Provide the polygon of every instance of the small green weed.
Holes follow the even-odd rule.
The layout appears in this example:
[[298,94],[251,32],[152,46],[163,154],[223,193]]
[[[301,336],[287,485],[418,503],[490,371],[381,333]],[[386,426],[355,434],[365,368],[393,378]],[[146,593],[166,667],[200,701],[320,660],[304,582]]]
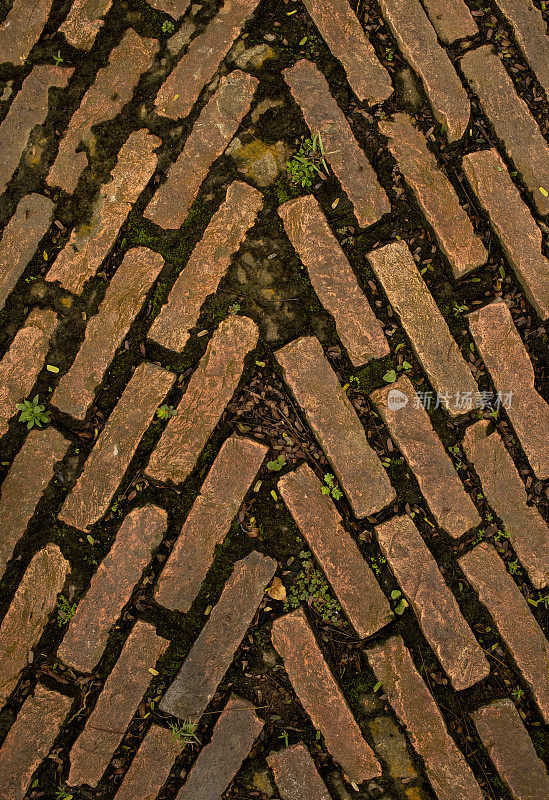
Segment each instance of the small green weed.
[[190,745],[191,746],[200,744],[200,741],[196,735],[197,723],[189,719],[185,719],[181,724],[171,723],[169,725],[171,731],[175,742],[179,744],[184,748]]
[[72,800],[73,798],[73,794],[68,791],[65,787],[59,787],[57,790],[55,797],[56,797],[56,800]]
[[32,401],[26,400],[16,405],[16,409],[22,412],[19,418],[19,422],[27,422],[27,428],[30,429],[36,426],[41,428],[42,424],[46,424],[50,422],[50,412],[45,412],[45,405],[41,404],[37,394]]
[[401,616],[409,605],[405,598],[402,597],[402,593],[398,590],[391,590],[391,598],[394,602],[398,601],[394,608],[395,613]]
[[63,595],[60,595],[57,602],[57,623],[59,627],[62,627],[70,622],[76,612],[77,605],[70,602],[68,598]]
[[523,697],[524,697],[525,693],[523,689],[519,687],[515,687],[511,692],[511,694],[518,703]]
[[328,473],[324,475],[324,481],[326,485],[322,487],[322,494],[326,495],[330,495],[337,500],[343,498],[343,494],[335,482],[335,475]]
[[271,461],[267,462],[267,468],[271,471],[277,472],[281,470],[285,464],[286,460],[284,455],[280,454],[276,459]]
[[326,162],[324,149],[320,133],[316,133],[310,138],[304,140],[301,145],[298,151],[287,163],[287,168],[289,176],[292,182],[304,188],[310,188],[317,175],[327,178],[328,166]]
[[176,408],[166,404],[164,404],[157,409],[156,415],[160,420],[164,420],[169,419],[174,416],[177,412]]
[[171,33],[174,31],[175,27],[174,23],[169,20],[165,20],[162,24],[161,29],[163,33]]
[[289,589],[287,595],[287,600],[284,605],[284,611],[294,610],[303,604],[307,604],[314,609],[325,622],[335,625],[341,625],[342,610],[337,600],[331,597],[328,584],[323,574],[315,568],[308,551],[301,551],[299,555],[302,560],[302,569]]

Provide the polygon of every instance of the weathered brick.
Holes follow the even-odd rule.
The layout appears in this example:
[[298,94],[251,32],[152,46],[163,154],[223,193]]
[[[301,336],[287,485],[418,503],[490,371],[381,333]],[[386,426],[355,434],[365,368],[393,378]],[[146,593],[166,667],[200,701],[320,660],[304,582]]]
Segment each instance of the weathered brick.
[[278,485],[282,497],[339,600],[345,612],[359,636],[363,638],[370,636],[392,620],[393,616],[386,598],[352,538],[343,528],[341,518],[330,498],[322,493],[321,483],[306,465],[302,465],[296,472],[289,474],[280,480]]
[[143,129],[131,134],[121,149],[110,182],[102,184],[97,201],[93,204],[91,221],[83,223],[74,229],[68,242],[60,253],[46,277],[50,281],[59,280],[65,289],[77,293],[81,291],[86,281],[94,275],[110,250],[132,206],[146,185],[156,168],[157,158],[153,151],[161,143],[158,138],[149,134]]
[[63,586],[69,565],[56,545],[48,544],[33,557],[15,594],[0,628],[0,705],[2,705],[16,685],[21,671],[27,664],[29,652],[40,639],[45,625],[55,605],[57,596]]
[[515,550],[534,585],[539,588],[547,584],[549,580],[549,529],[536,508],[527,505],[527,493],[512,459],[499,435],[495,432],[488,436],[487,432],[489,425],[487,421],[481,421],[468,428],[464,436],[463,445],[466,455],[478,474],[487,500],[501,518]]
[[549,199],[540,191],[540,187],[549,193],[549,158],[547,154],[547,145],[524,100],[517,95],[512,81],[498,57],[489,46],[466,52],[461,61],[462,71],[472,90],[478,97],[481,107],[491,124],[497,137],[501,141],[527,187],[540,214],[549,214]]
[[520,193],[513,183],[505,165],[496,150],[488,150],[466,155],[463,159],[463,168],[468,180],[488,215],[492,227],[496,232],[506,256],[527,297],[543,320],[549,318],[549,284],[547,280],[548,261],[542,253],[542,234],[522,200]]
[[300,701],[316,729],[323,734],[327,749],[335,760],[339,762],[349,779],[357,783],[381,775],[381,767],[369,745],[364,740],[360,730],[320,650],[301,608],[275,620],[272,630],[272,643],[282,658],[289,678]]
[[478,33],[478,29],[470,12],[464,0],[453,0],[450,12],[446,0],[421,0],[426,12],[441,42],[446,45],[451,44],[460,39],[474,36]]
[[307,748],[304,744],[299,743],[280,751],[270,753],[267,759],[267,763],[274,773],[276,785],[283,800],[322,800],[331,800],[326,787],[319,775]]
[[430,226],[441,249],[449,261],[454,277],[459,278],[486,262],[488,255],[484,246],[475,233],[471,222],[461,205],[449,180],[439,168],[435,157],[428,149],[423,135],[413,127],[410,117],[404,114],[397,114],[390,120],[379,122],[380,131],[389,139],[389,147],[410,189],[422,210]]
[[527,602],[493,548],[488,543],[482,543],[458,560],[466,577],[478,594],[480,600],[487,608],[494,620],[501,636],[505,641],[524,679],[528,684],[545,720],[549,723],[549,643],[530,611]]
[[161,87],[156,99],[155,108],[158,114],[174,118],[188,116],[202,89],[213,77],[219,65],[240,33],[244,25],[256,8],[258,0],[235,0],[235,2],[224,4],[203,33],[192,41],[185,55],[181,59]]
[[70,752],[70,760],[71,766],[68,781],[69,785],[78,785],[84,783],[94,787],[100,779],[136,710],[139,703],[151,680],[150,670],[167,647],[168,641],[156,635],[154,628],[148,624],[137,621],[112,671],[106,681],[104,687],[83,731],[76,740]]
[[174,761],[181,751],[181,745],[177,743],[171,730],[153,725],[146,734],[116,795],[116,800],[155,800],[161,787],[165,783]]
[[387,195],[378,182],[377,177],[369,162],[354,137],[345,116],[332,96],[328,84],[323,76],[309,60],[301,60],[293,67],[284,71],[284,76],[296,101],[302,110],[306,122],[312,133],[321,135],[324,149],[327,158],[342,187],[353,204],[356,217],[361,227],[367,227],[379,219],[382,215],[390,212],[391,208]]
[[350,502],[354,512],[359,518],[377,511],[394,499],[395,493],[385,472],[374,450],[369,446],[363,427],[347,396],[343,391],[323,352],[321,345],[315,338],[307,337],[290,343],[276,353],[276,357],[283,369],[286,382],[303,410],[340,483]]
[[15,0],[12,6],[0,27],[0,64],[10,62],[19,66],[24,63],[32,48],[39,37],[48,18],[52,4],[52,0],[38,0],[32,4],[32,9],[26,0]]
[[87,164],[86,154],[75,150],[82,140],[89,149],[95,145],[95,138],[91,131],[91,126],[99,124],[116,116],[125,104],[129,101],[140,74],[149,68],[158,50],[158,41],[141,39],[130,27],[126,33],[120,44],[111,52],[108,66],[99,70],[93,84],[84,96],[79,107],[71,118],[68,128],[60,143],[58,155],[46,179],[51,185],[59,186],[67,192],[71,192],[75,189],[80,174]]
[[28,316],[23,327],[17,333],[5,356],[0,362],[0,437],[8,430],[8,422],[17,412],[16,405],[26,398],[33,386],[39,373],[43,367],[43,361],[48,350],[51,337],[58,322],[54,311],[34,309]]
[[268,451],[265,446],[251,440],[233,436],[224,443],[209,472],[183,526],[172,552],[166,563],[159,580],[155,598],[158,603],[168,608],[187,612],[195,598],[214,558],[215,547],[223,542],[250,486],[254,479]]
[[72,702],[71,698],[59,694],[37,685],[33,696],[27,698],[8,734],[0,750],[0,800],[22,800],[25,794],[32,775],[49,752]]
[[537,755],[532,743],[517,711],[510,700],[504,698],[474,712],[472,716],[482,741],[499,773],[516,800],[538,800],[544,797],[549,797],[549,778],[544,764]]
[[143,435],[154,417],[155,412],[173,383],[173,374],[146,362],[138,366],[99,436],[76,485],[65,501],[60,513],[60,519],[70,525],[84,529],[98,520],[105,512],[132,458]]
[[324,307],[334,316],[338,334],[355,366],[361,365],[375,358],[381,358],[389,354],[390,350],[381,325],[358,284],[351,266],[333,234],[316,200],[309,195],[286,203],[278,209],[288,236],[298,255],[307,269],[314,289]]
[[235,563],[232,574],[225,585],[222,593],[177,675],[160,703],[160,709],[183,719],[198,720],[215,693],[218,686],[230,665],[239,646],[263,598],[265,586],[269,583],[276,569],[276,561],[253,550],[247,557]]
[[67,442],[54,428],[48,428],[43,431],[32,431],[28,436],[24,445],[14,460],[2,486],[0,498],[0,518],[2,522],[2,536],[0,540],[0,574],[3,574],[6,565],[19,539],[24,533],[44,490],[53,476],[53,467],[65,454]]
[[79,419],[83,419],[108,366],[127,333],[147,294],[162,268],[164,262],[161,256],[146,248],[134,248],[127,253],[111,281],[97,313],[88,323],[84,340],[75,360],[69,370],[61,379],[51,401],[61,410]]
[[419,361],[422,365],[439,397],[441,403],[452,416],[464,413],[459,404],[459,398],[466,392],[476,393],[477,387],[469,368],[463,358],[457,344],[453,338],[444,319],[418,270],[407,246],[402,240],[385,246],[368,254],[368,258],[378,278],[382,284],[389,301],[398,315]]
[[512,25],[515,38],[525,57],[529,62],[539,81],[549,95],[549,46],[547,40],[547,26],[539,9],[535,7],[533,3],[525,3],[521,0],[497,0],[497,4]]
[[40,241],[50,225],[54,205],[51,200],[38,194],[31,194],[22,198],[18,205],[15,213],[3,231],[0,246],[0,310],[15,286],[35,252]]
[[89,589],[79,604],[58,652],[58,656],[66,663],[82,671],[90,671],[95,667],[102,655],[108,640],[110,630],[130,596],[135,585],[151,558],[151,553],[159,544],[166,529],[167,513],[153,506],[149,505],[131,512],[122,524],[111,549],[98,568],[91,581]]
[[112,4],[112,0],[74,0],[68,15],[59,29],[65,36],[68,42],[75,47],[90,49],[100,28],[103,24],[103,18],[109,10]]
[[206,352],[195,371],[179,404],[176,415],[171,418],[159,442],[150,459],[146,472],[154,479],[179,483],[183,482],[193,468],[199,455],[220,418],[225,407],[233,395],[242,375],[244,357],[257,345],[258,329],[250,318],[231,315],[223,320],[210,341]]
[[262,195],[251,187],[240,182],[234,182],[228,187],[226,200],[212,217],[202,238],[193,251],[186,266],[179,276],[171,291],[168,301],[151,327],[148,336],[165,347],[179,351],[183,349],[189,337],[189,331],[196,323],[202,305],[208,296],[216,291],[219,282],[228,269],[232,256],[238,249],[248,230],[252,226],[263,201]]
[[436,33],[429,21],[419,0],[380,0],[381,10],[405,58],[417,73],[424,87],[435,117],[441,124],[450,141],[460,139],[466,131],[470,115],[470,104],[466,93],[448,57],[438,42]]
[[394,711],[407,732],[411,744],[423,760],[426,773],[439,800],[482,800],[483,795],[468,765],[449,734],[437,705],[415,667],[410,655],[399,636],[390,639],[385,643],[367,651],[367,657],[377,677],[381,682]]
[[[184,220],[212,164],[223,152],[239,126],[242,119],[249,109],[252,98],[258,83],[251,75],[236,70],[221,79],[219,87],[202,111],[191,132],[180,155],[170,170],[167,181],[160,187],[147,207],[145,217],[166,228],[178,228]],[[182,92],[187,96],[187,87]]]
[[190,0],[149,0],[149,5],[172,16],[176,19],[182,16],[190,5]]
[[390,76],[379,61],[352,8],[343,0],[305,0],[305,6],[332,53],[343,65],[350,85],[360,100],[372,103],[380,103],[387,99],[393,91]]
[[455,688],[460,691],[481,680],[489,674],[490,667],[470,629],[463,617],[454,596],[445,582],[431,553],[411,519],[405,515],[392,519],[376,527],[376,535],[381,548],[400,586],[408,598],[426,638],[432,647]]
[[37,125],[43,123],[48,111],[48,96],[50,87],[65,87],[68,80],[73,70],[49,65],[37,65],[23,82],[20,90],[14,99],[6,116],[0,127],[0,150],[2,154],[2,159],[0,165],[0,192],[4,191],[8,182],[18,165],[32,129]]
[[[429,416],[422,404],[418,403],[413,385],[406,376],[401,376],[397,382],[372,393],[371,398],[385,421],[392,436],[405,457],[438,524],[454,537],[461,536],[472,527],[480,524],[480,517],[471,499],[465,490],[451,461],[432,426]],[[394,404],[394,398],[401,401],[404,405]]]

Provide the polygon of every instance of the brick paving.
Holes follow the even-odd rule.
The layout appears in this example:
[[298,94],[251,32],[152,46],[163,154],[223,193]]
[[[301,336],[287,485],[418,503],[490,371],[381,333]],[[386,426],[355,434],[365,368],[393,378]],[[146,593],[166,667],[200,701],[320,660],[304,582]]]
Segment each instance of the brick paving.
[[[549,172],[547,106],[549,52],[546,3],[514,0],[365,0],[226,0],[222,3],[16,0],[2,8],[0,23],[0,520],[0,800],[178,800],[344,800],[349,797],[395,800],[540,800],[548,794],[549,655],[548,266]],[[28,426],[16,406],[33,398],[43,411]]]

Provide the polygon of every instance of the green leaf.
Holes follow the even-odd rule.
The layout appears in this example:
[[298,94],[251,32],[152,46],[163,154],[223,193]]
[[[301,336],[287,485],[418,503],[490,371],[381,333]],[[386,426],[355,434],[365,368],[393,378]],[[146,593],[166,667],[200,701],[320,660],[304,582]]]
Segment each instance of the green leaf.
[[327,495],[331,494],[330,493],[330,488],[327,486],[322,486],[321,488],[322,494]]
[[381,687],[382,689],[382,683],[381,681],[377,681],[373,688],[374,693],[375,692],[377,692]]
[[392,590],[390,595],[392,600],[399,598],[401,595],[401,591],[397,590]]
[[300,46],[304,45],[307,41],[308,36],[304,36],[299,43],[299,47]]
[[395,613],[398,615],[403,615],[404,611],[408,606],[407,600],[403,599],[402,599],[395,609]]
[[396,381],[397,377],[396,370],[392,369],[388,371],[383,375],[383,380],[388,383],[391,383]]

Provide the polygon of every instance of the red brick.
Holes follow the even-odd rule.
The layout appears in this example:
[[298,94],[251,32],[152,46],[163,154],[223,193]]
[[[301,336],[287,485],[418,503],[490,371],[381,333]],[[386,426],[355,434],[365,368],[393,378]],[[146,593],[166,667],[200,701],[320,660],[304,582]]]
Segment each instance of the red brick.
[[74,229],[68,242],[60,253],[46,277],[50,281],[58,280],[65,289],[77,293],[81,291],[86,281],[94,275],[109,252],[129,212],[156,169],[157,158],[153,151],[161,143],[157,137],[149,135],[146,130],[142,129],[131,134],[119,152],[118,159],[112,173],[112,179],[101,186],[99,196],[93,205],[91,221],[82,223]]
[[475,36],[479,32],[474,20],[464,0],[453,0],[450,13],[446,0],[421,0],[426,12],[441,42],[446,45],[452,44],[459,39]]
[[198,720],[213,697],[258,609],[264,595],[264,589],[275,573],[276,563],[272,559],[253,551],[247,557],[236,562],[232,574],[225,585],[223,591],[177,675],[160,703],[160,709],[183,719]]
[[284,661],[286,671],[300,702],[317,730],[321,731],[327,748],[334,759],[339,762],[348,779],[357,783],[381,775],[381,768],[371,749],[365,740],[317,644],[313,633],[302,610],[302,608],[275,620],[272,630],[272,640],[274,646]]
[[295,340],[276,353],[276,357],[283,369],[286,382],[300,405],[319,442],[330,462],[343,490],[346,494],[356,515],[362,517],[377,511],[394,499],[395,493],[385,472],[376,454],[368,444],[364,430],[347,396],[343,391],[324,354],[320,343],[312,337]]
[[504,564],[490,545],[482,543],[458,560],[465,575],[494,619],[500,634],[505,641],[524,679],[529,686],[546,722],[549,722],[549,644],[530,611],[526,600],[506,570]]
[[164,262],[161,256],[146,248],[136,248],[129,251],[111,280],[98,312],[88,323],[84,341],[70,369],[61,379],[51,401],[61,410],[79,419],[83,419],[111,361],[127,333],[147,294],[163,266]]
[[232,256],[238,249],[248,230],[253,224],[263,201],[262,195],[251,187],[240,182],[234,182],[228,187],[226,200],[213,216],[202,238],[193,251],[186,266],[179,276],[171,291],[168,302],[150,328],[149,337],[166,347],[178,351],[182,350],[189,338],[189,330],[196,324],[202,305],[208,296],[216,291],[219,282],[228,269]]
[[258,337],[258,328],[250,318],[231,315],[222,322],[210,341],[206,352],[195,371],[179,404],[176,415],[171,418],[149,462],[147,472],[153,479],[181,483],[191,472],[199,455],[233,395],[241,378],[244,360],[249,351],[255,347]]
[[549,94],[549,48],[547,40],[547,27],[540,10],[531,3],[525,3],[521,0],[497,0],[497,5],[512,25],[515,38],[520,48],[547,94]]
[[311,132],[321,136],[326,158],[354,207],[355,215],[361,227],[367,227],[379,219],[382,215],[390,212],[391,208],[387,195],[378,182],[376,175],[354,137],[345,116],[332,96],[327,82],[311,61],[301,60],[293,67],[284,71],[284,76]]
[[2,519],[2,537],[0,541],[0,574],[3,574],[6,565],[9,560],[18,541],[24,533],[44,490],[53,476],[53,467],[65,454],[67,442],[54,428],[48,428],[43,431],[31,431],[18,455],[16,456],[2,485],[0,500],[0,519]]
[[182,16],[190,5],[190,0],[149,0],[149,5],[172,16],[176,19]]
[[213,561],[216,546],[223,542],[250,486],[254,479],[267,452],[266,447],[254,441],[232,436],[223,445],[180,532],[174,548],[167,561],[159,579],[155,599],[161,606],[187,612],[199,591],[207,572]]
[[84,529],[98,520],[106,511],[134,454],[143,435],[153,419],[155,412],[173,383],[173,374],[145,362],[138,366],[97,440],[74,489],[68,496],[60,512],[60,519],[70,525]]
[[180,754],[181,746],[175,739],[171,730],[153,725],[146,734],[116,795],[116,800],[155,800],[161,787],[165,783],[176,757]]
[[44,365],[43,361],[49,348],[50,339],[57,325],[56,313],[52,311],[35,309],[28,316],[23,327],[17,333],[5,356],[0,362],[0,436],[4,435],[8,428],[9,421],[14,415],[19,413],[15,406],[27,397]]
[[40,638],[50,615],[56,603],[57,596],[64,584],[69,565],[56,545],[48,544],[34,556],[24,574],[0,628],[0,706],[5,701],[17,684],[20,672],[27,665],[29,653]]
[[270,753],[266,760],[274,775],[278,789],[283,800],[322,800],[331,800],[326,787],[318,773],[308,750],[304,744],[300,743],[280,751]]
[[324,307],[334,316],[337,332],[355,367],[375,358],[381,358],[389,354],[390,350],[381,325],[375,316],[365,296],[359,286],[351,266],[333,234],[316,200],[311,195],[287,202],[278,210],[283,220],[286,232],[298,255],[307,269],[314,289]]
[[0,800],[22,800],[25,794],[32,775],[49,752],[72,702],[71,698],[59,694],[37,685],[33,696],[27,698],[15,722],[10,729],[0,751]]
[[70,760],[71,766],[68,781],[70,785],[87,784],[94,787],[100,779],[136,710],[139,703],[151,680],[150,670],[167,647],[169,641],[157,636],[153,627],[145,623],[138,621],[132,631],[115,666],[106,681],[102,692],[82,732],[75,742],[70,752]]
[[[166,228],[178,228],[184,220],[212,164],[223,152],[239,126],[242,119],[249,109],[258,81],[250,75],[236,70],[220,80],[219,87],[202,111],[191,132],[180,155],[170,170],[167,181],[160,187],[147,207],[145,217]],[[188,87],[182,92],[187,96]]]
[[483,800],[483,795],[461,753],[448,733],[443,719],[436,703],[416,669],[410,655],[401,638],[397,636],[367,652],[368,659],[377,677],[381,682],[395,713],[406,730],[411,744],[423,761],[427,775],[438,800]]
[[64,34],[69,44],[86,49],[90,49],[100,28],[103,24],[103,18],[109,10],[112,4],[112,0],[74,0],[68,15],[58,30]]
[[278,486],[282,497],[311,550],[332,587],[347,616],[360,638],[369,637],[393,619],[389,604],[352,538],[343,528],[341,518],[330,498],[322,493],[322,484],[305,464],[295,472],[289,474],[280,480]]
[[79,604],[58,652],[58,656],[66,663],[82,671],[91,671],[99,661],[107,643],[110,631],[130,597],[133,589],[151,558],[151,554],[158,546],[166,529],[167,513],[153,506],[149,505],[131,512],[125,519],[108,554],[99,566],[91,581],[89,589]]
[[400,586],[408,598],[424,634],[449,677],[455,689],[462,690],[481,680],[489,674],[490,667],[468,625],[462,616],[458,604],[443,578],[431,553],[411,519],[406,516],[391,519],[376,528],[378,542]]
[[12,6],[0,27],[0,64],[10,62],[18,66],[24,63],[36,41],[39,37],[48,18],[52,4],[52,0],[38,0],[32,4],[32,9],[25,0],[15,0]]
[[76,152],[77,147],[82,140],[89,149],[95,146],[95,138],[91,131],[91,126],[99,124],[116,116],[122,108],[130,99],[140,74],[149,68],[158,50],[158,42],[154,40],[144,40],[130,28],[125,34],[120,44],[116,46],[110,54],[108,66],[99,70],[93,84],[83,97],[80,106],[72,116],[67,130],[60,143],[58,155],[47,177],[48,182],[52,185],[59,186],[67,192],[74,192],[80,173],[88,164],[85,152]]

